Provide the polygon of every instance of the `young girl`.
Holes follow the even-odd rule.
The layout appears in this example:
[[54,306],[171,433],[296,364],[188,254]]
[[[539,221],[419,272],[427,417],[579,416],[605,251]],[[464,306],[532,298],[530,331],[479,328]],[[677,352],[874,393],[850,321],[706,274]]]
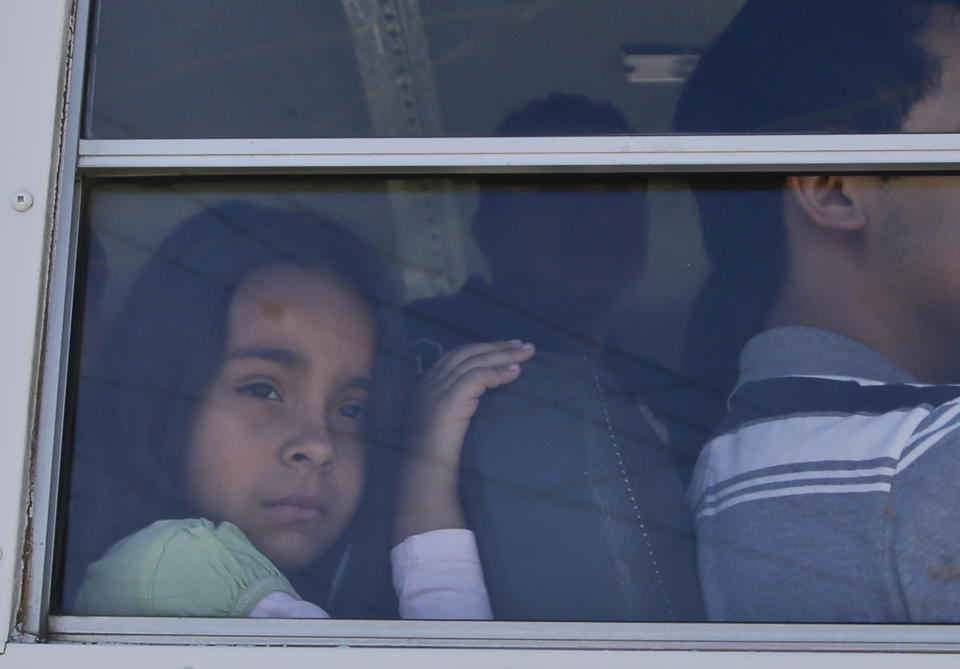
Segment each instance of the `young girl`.
[[[68,598],[82,577],[71,611],[91,615],[306,617],[390,617],[393,606],[384,589],[395,491],[393,477],[403,355],[389,281],[367,247],[328,221],[309,215],[233,203],[209,209],[179,226],[155,252],[136,283],[105,344],[97,370],[81,380],[76,426],[65,588]],[[432,617],[433,566],[438,560],[453,570],[453,591],[468,585],[463,617],[481,616],[485,597],[470,537],[455,536],[451,555],[448,533],[416,534],[397,575],[418,617]],[[511,370],[528,353],[520,347],[505,344],[498,355],[473,362]],[[452,408],[434,404],[426,422],[444,424]],[[466,376],[453,384],[478,395],[475,376]]]

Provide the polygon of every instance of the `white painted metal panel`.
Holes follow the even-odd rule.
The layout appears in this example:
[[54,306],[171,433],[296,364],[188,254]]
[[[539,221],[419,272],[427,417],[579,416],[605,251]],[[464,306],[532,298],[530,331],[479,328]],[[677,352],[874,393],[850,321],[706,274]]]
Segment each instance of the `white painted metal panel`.
[[[19,607],[22,555],[21,539],[31,502],[26,486],[35,420],[42,304],[50,229],[54,214],[56,168],[59,154],[62,75],[70,0],[40,0],[33,2],[4,2],[0,33],[0,86],[5,102],[0,108],[0,278],[0,303],[3,307],[3,340],[0,349],[0,368],[3,380],[0,384],[0,452],[3,458],[0,475],[0,628],[4,633],[4,641],[15,622],[11,613]],[[10,206],[17,193],[34,203],[28,208]]]

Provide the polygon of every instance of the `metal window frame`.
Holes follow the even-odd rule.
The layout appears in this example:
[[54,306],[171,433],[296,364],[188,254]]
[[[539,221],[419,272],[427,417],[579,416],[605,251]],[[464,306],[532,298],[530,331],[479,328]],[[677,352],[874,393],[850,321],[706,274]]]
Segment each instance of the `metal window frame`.
[[51,261],[34,466],[32,521],[26,543],[30,565],[18,639],[24,641],[130,644],[190,644],[403,647],[648,650],[714,650],[960,652],[960,625],[787,625],[711,623],[595,623],[404,621],[342,621],[107,618],[47,615],[63,427],[77,237],[82,181],[94,177],[278,175],[461,175],[491,173],[515,174],[681,174],[711,172],[957,172],[960,165],[960,134],[567,137],[561,138],[418,138],[174,140],[80,140],[80,124],[90,0],[76,0],[72,69],[67,91],[65,124]]
[[632,136],[495,138],[491,137],[445,138],[103,140],[82,140],[79,144],[78,169],[83,176],[126,176],[232,174],[347,174],[368,173],[386,175],[516,173],[679,173],[705,172],[928,171],[955,169],[960,162],[960,134],[833,135]]
[[907,625],[719,623],[623,623],[565,622],[349,620],[270,620],[199,618],[112,618],[55,616],[50,619],[49,641],[94,642],[169,645],[194,644],[313,646],[543,649],[548,650],[638,650],[761,651],[960,652],[960,627],[953,625]]

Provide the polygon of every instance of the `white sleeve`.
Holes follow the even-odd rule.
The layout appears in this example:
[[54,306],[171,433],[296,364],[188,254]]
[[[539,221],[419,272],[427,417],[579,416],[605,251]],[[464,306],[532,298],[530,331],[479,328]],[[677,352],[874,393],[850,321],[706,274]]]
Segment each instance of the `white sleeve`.
[[255,618],[330,618],[329,614],[320,607],[310,602],[300,600],[283,591],[274,591],[264,597],[252,608],[246,617]]
[[391,550],[394,587],[398,598],[400,617],[406,619],[492,620],[492,613],[473,531],[463,529],[441,529],[427,532],[409,537]]

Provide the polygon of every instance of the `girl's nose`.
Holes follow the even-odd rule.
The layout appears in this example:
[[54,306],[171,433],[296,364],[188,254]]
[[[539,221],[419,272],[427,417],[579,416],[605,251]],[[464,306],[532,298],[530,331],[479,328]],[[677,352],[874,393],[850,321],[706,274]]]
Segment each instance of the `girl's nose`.
[[321,424],[306,425],[300,433],[284,444],[281,454],[281,458],[284,463],[290,466],[317,468],[326,471],[336,467],[337,457],[336,449],[331,436],[325,425]]

